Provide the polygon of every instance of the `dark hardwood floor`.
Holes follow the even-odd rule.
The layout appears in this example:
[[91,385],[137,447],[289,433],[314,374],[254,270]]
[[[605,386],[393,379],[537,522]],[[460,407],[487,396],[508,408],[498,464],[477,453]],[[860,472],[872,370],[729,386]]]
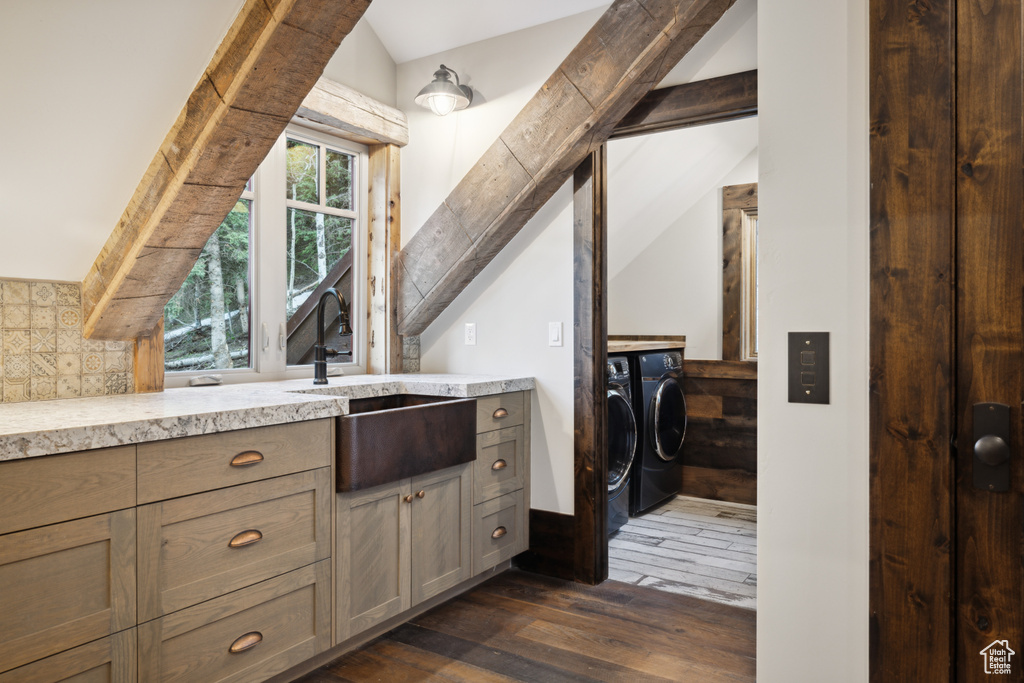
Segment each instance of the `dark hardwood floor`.
[[302,678],[300,683],[457,681],[466,683],[522,681],[536,683],[571,681],[686,682],[755,681],[755,611],[612,581],[593,587],[511,570],[448,602]]

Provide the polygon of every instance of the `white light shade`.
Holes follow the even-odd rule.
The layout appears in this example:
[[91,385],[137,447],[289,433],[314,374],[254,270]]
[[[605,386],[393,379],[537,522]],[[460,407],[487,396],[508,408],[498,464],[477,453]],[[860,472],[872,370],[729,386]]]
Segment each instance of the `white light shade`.
[[[458,75],[452,70],[442,65],[434,74],[434,80],[420,91],[414,99],[416,104],[429,109],[439,116],[448,115],[451,111],[465,109],[472,102],[472,90],[467,86],[458,84]],[[455,75],[456,83],[451,82],[449,74]]]
[[426,100],[429,107],[433,113],[439,116],[445,116],[455,109],[456,103],[456,98],[452,95],[448,93],[435,93],[427,96]]

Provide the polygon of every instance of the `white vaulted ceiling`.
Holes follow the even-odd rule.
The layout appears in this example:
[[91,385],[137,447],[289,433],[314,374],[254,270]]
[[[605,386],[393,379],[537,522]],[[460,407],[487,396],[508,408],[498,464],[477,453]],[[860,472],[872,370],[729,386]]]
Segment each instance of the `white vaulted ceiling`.
[[545,23],[610,4],[607,0],[373,0],[365,16],[397,65],[398,64],[472,43]]

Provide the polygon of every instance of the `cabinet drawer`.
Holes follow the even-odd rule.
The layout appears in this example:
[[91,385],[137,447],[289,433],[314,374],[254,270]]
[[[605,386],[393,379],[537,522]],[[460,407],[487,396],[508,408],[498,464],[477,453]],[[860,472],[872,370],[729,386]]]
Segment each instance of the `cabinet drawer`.
[[524,463],[525,444],[524,437],[525,429],[523,425],[477,434],[477,458],[474,462],[474,503],[480,503],[523,488],[525,481]]
[[474,506],[473,535],[473,573],[477,574],[507,560],[527,548],[526,512],[523,491],[520,490]]
[[331,486],[330,467],[140,507],[138,521],[139,585],[139,621],[146,621],[250,585],[330,556],[330,506]]
[[64,683],[135,683],[137,670],[136,647],[137,639],[135,629],[130,629],[18,668],[0,675],[0,683],[53,683],[57,681]]
[[256,428],[142,444],[138,445],[138,500],[140,504],[173,498],[321,467],[329,467],[331,458],[331,419],[318,420]]
[[21,460],[0,463],[0,534],[91,516],[136,506],[135,479],[136,468],[135,445],[114,448]]
[[504,394],[481,397],[477,399],[477,432],[479,433],[524,424],[524,392],[513,392]]
[[0,670],[7,670],[131,627],[135,625],[135,510],[131,509],[0,536],[0,653]]
[[143,683],[178,681],[201,681],[205,683],[248,683],[267,679],[320,653],[330,645],[330,561],[322,561],[144,624],[139,626],[139,680]]

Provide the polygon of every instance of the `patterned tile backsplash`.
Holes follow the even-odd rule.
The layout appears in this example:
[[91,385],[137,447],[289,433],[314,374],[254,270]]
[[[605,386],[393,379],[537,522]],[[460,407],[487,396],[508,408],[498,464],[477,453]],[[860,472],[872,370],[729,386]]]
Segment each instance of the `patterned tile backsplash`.
[[2,383],[0,402],[18,402],[130,393],[134,390],[133,358],[134,344],[129,341],[96,341],[84,339],[82,335],[83,317],[79,284],[0,280],[0,376]]

